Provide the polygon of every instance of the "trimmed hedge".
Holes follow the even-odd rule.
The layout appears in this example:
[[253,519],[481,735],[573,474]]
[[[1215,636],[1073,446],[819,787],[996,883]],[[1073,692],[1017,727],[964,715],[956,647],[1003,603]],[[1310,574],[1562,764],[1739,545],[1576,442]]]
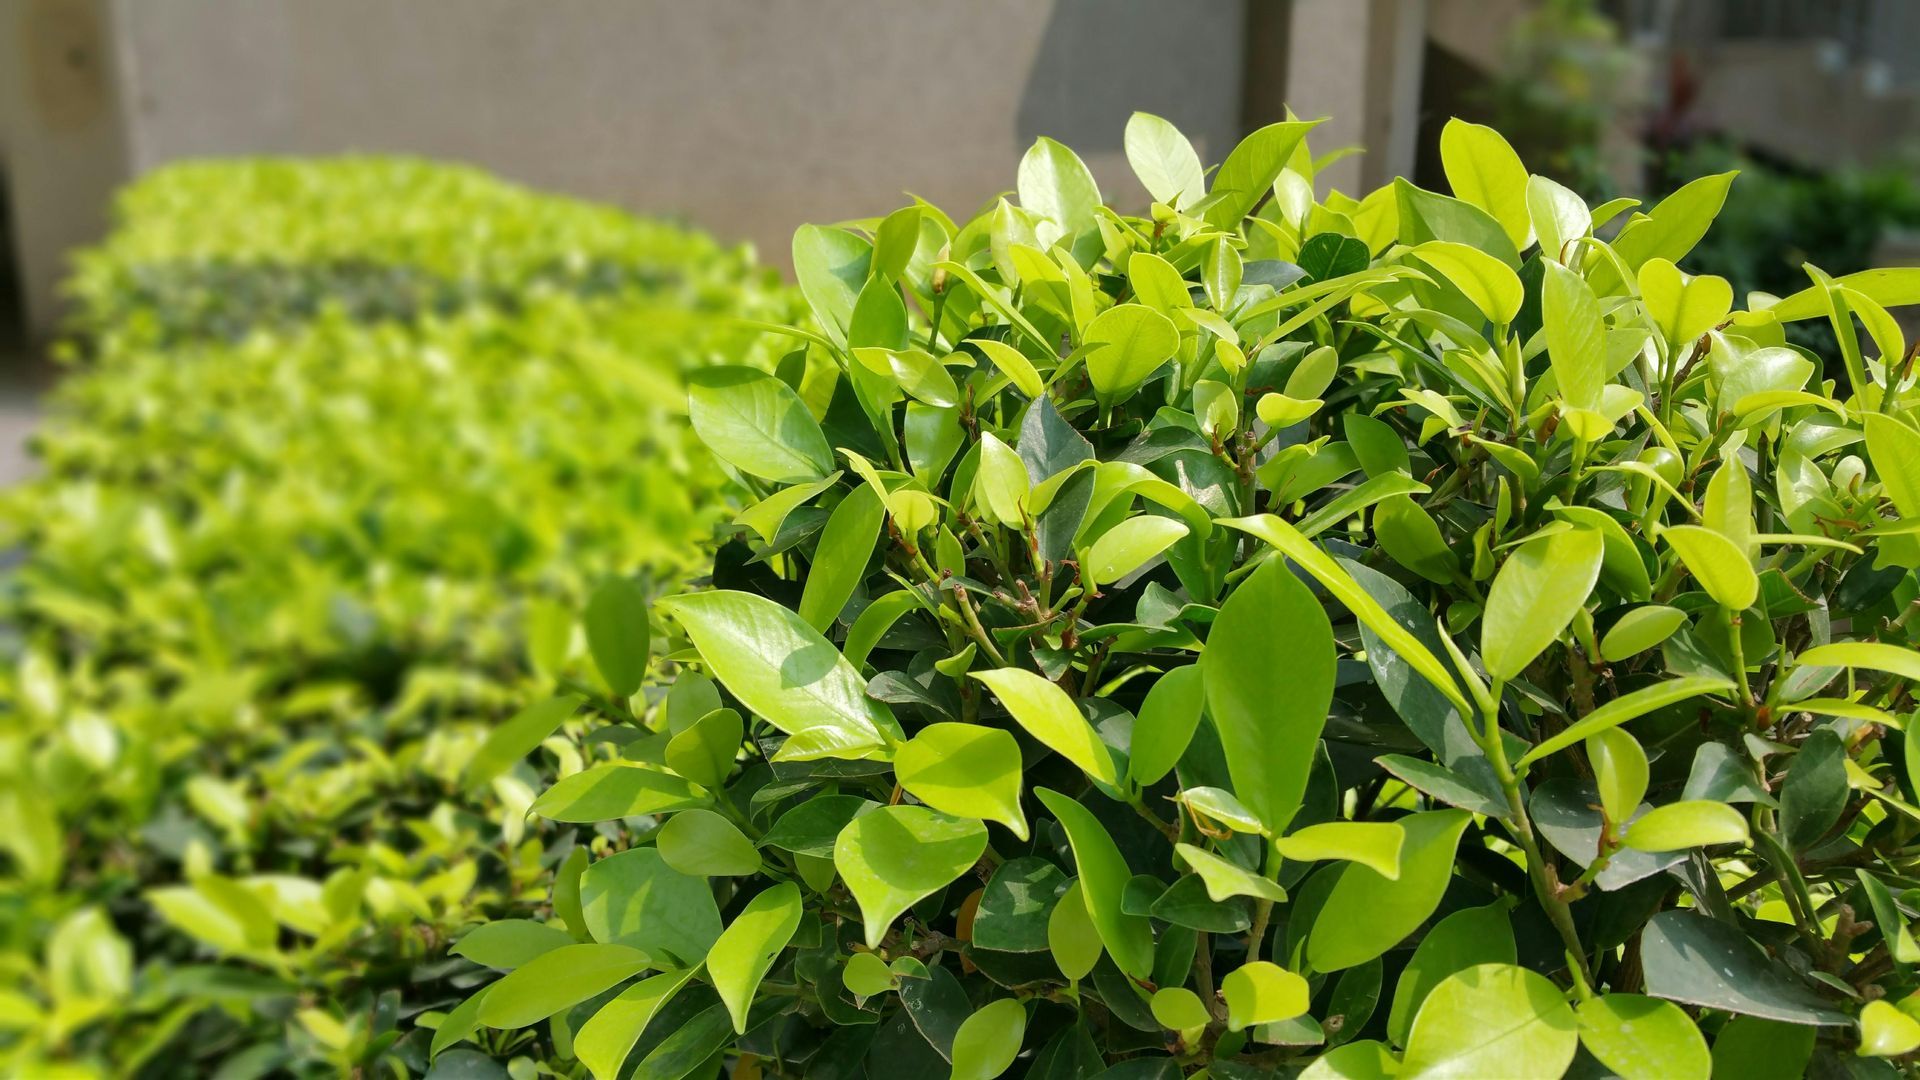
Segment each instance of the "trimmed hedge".
[[553,293],[587,299],[673,294],[684,305],[727,308],[747,266],[701,234],[590,203],[536,195],[473,168],[402,158],[340,158],[323,163],[294,159],[193,162],[170,166],[127,190],[120,198],[118,228],[100,248],[78,254],[69,290],[77,302],[76,322],[82,336],[117,344],[131,334],[149,339],[238,338],[254,327],[298,324],[331,307],[360,319],[414,320],[482,304],[516,311],[531,298]]
[[792,301],[749,257],[693,232],[509,185],[472,170],[409,160],[196,162],[159,171],[123,194],[115,235],[78,259],[74,350],[86,363],[58,389],[38,443],[43,475],[0,498],[0,529],[16,554],[0,590],[7,656],[0,687],[0,1069],[195,1074],[425,1072],[416,1014],[458,1000],[477,969],[443,950],[466,926],[546,900],[541,875],[573,847],[572,834],[522,823],[535,792],[578,759],[567,741],[508,770],[468,767],[498,723],[576,667],[576,614],[598,580],[684,578],[715,523],[725,479],[685,435],[682,368],[763,348],[728,317],[792,318]]

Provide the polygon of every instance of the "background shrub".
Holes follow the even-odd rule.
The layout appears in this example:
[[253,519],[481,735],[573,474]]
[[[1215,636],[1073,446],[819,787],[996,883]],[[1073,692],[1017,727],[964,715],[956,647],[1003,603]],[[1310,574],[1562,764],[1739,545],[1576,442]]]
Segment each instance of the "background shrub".
[[[1171,124],[1136,113],[1124,145],[1154,204],[1141,217],[1113,212],[1073,151],[1042,138],[1020,164],[1016,195],[961,223],[918,203],[877,219],[796,233],[794,267],[818,329],[786,327],[820,363],[710,368],[691,380],[692,426],[758,500],[736,517],[705,588],[660,599],[655,633],[598,636],[592,654],[610,684],[633,688],[648,665],[668,691],[563,696],[621,723],[580,747],[588,766],[547,788],[532,813],[594,830],[555,875],[550,913],[476,929],[458,949],[503,974],[438,1022],[435,1049],[526,1030],[544,1061],[599,1077],[757,1076],[1301,1077],[1886,1075],[1920,1043],[1910,910],[1918,810],[1912,719],[1920,446],[1906,343],[1886,307],[1920,301],[1920,270],[1825,276],[1765,308],[1736,310],[1728,281],[1679,270],[1725,200],[1731,174],[1697,178],[1654,206],[1588,203],[1527,168],[1491,128],[1450,123],[1441,141],[1452,197],[1399,181],[1359,199],[1317,189],[1305,122],[1255,131],[1210,174]],[[1785,329],[1818,318],[1837,330],[1836,380]]]
[[408,1034],[417,1012],[456,999],[472,965],[444,957],[445,942],[486,914],[510,914],[545,892],[531,883],[571,845],[565,833],[522,826],[526,805],[578,752],[558,741],[523,764],[473,765],[492,728],[576,667],[578,612],[599,580],[678,580],[714,527],[725,478],[686,437],[681,369],[758,349],[731,316],[791,317],[784,293],[744,255],[687,230],[513,187],[474,171],[408,160],[197,163],[162,170],[125,192],[113,238],[79,260],[74,373],[61,384],[38,442],[42,474],[0,500],[12,561],[0,596],[8,628],[0,720],[1,1061],[29,1074],[61,1061],[134,1074],[270,1073],[425,1072],[425,1040]]

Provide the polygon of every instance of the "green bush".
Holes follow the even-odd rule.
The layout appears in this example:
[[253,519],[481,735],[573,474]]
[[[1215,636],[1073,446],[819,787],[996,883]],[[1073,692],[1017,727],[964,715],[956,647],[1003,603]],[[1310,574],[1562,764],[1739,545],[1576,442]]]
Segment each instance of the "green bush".
[[[592,829],[591,849],[559,868],[549,918],[490,923],[457,948],[503,974],[438,1022],[436,1049],[524,1031],[555,1070],[596,1076],[1151,1077],[1624,1076],[1883,1075],[1920,1044],[1913,940],[1920,742],[1902,738],[1914,683],[1920,393],[1881,366],[1906,352],[1886,305],[1920,302],[1920,270],[1826,278],[1764,310],[1735,310],[1728,282],[1677,269],[1714,218],[1731,177],[1706,177],[1629,219],[1609,245],[1591,234],[1633,203],[1596,208],[1527,170],[1493,130],[1454,122],[1441,144],[1454,197],[1396,182],[1361,199],[1316,190],[1305,122],[1255,131],[1210,176],[1171,124],[1136,114],[1124,145],[1154,204],[1145,217],[1114,213],[1072,151],[1042,138],[1020,164],[1017,195],[960,224],[921,203],[872,221],[798,231],[794,265],[820,332],[791,328],[822,368],[714,367],[692,379],[693,428],[759,500],[739,515],[704,588],[661,598],[649,652],[633,595],[602,609],[595,661],[637,684],[645,667],[666,690],[587,706],[627,725],[600,732],[532,813]],[[1828,317],[1842,329],[1839,385],[1783,337],[1788,323]]]
[[329,306],[359,319],[413,320],[482,303],[511,313],[532,297],[554,293],[586,298],[672,294],[697,305],[727,307],[744,272],[741,260],[697,233],[575,200],[536,196],[475,169],[401,158],[342,158],[323,163],[278,159],[182,163],[153,174],[120,196],[118,228],[101,247],[79,254],[69,291],[77,302],[76,329],[111,348],[132,334],[139,341],[241,337],[250,329],[301,323]]
[[[475,969],[444,950],[469,925],[543,900],[542,867],[566,857],[571,833],[525,826],[526,805],[578,751],[558,741],[527,763],[493,762],[489,732],[576,667],[577,612],[597,582],[683,578],[718,520],[725,479],[686,434],[682,369],[759,348],[731,316],[792,317],[791,301],[744,257],[701,236],[425,162],[187,164],[159,172],[127,191],[113,239],[83,257],[76,281],[79,369],[61,384],[39,438],[41,476],[0,498],[0,525],[14,554],[2,590],[8,657],[0,679],[0,1071],[35,1073],[58,1062],[117,1073],[210,1074],[220,1062],[242,1074],[424,1073],[426,1040],[410,1031],[418,1012],[459,1000]],[[435,282],[434,304],[391,303],[393,281]]]

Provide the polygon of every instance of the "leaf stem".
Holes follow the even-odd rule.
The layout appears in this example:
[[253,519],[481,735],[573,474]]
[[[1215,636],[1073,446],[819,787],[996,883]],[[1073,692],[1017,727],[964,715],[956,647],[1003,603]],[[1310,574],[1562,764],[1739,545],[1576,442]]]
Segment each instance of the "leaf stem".
[[[1274,901],[1264,898],[1256,898],[1254,918],[1247,939],[1247,964],[1259,960],[1270,920]],[[1263,875],[1273,880],[1278,873],[1280,862],[1277,846],[1268,842]]]
[[942,590],[940,574],[931,565],[921,551],[913,549],[912,558],[916,566],[935,589],[950,592],[969,634],[998,668],[1009,666],[1004,656],[984,629],[963,589],[958,586],[951,590]]
[[1523,850],[1537,898],[1566,945],[1576,982],[1591,986],[1593,977],[1567,903],[1545,860],[1526,809],[1519,781],[1508,760],[1498,719],[1498,706],[1504,687],[1504,680],[1494,679],[1489,690],[1489,706],[1483,713],[1482,747],[1507,798],[1509,813],[1504,822]]

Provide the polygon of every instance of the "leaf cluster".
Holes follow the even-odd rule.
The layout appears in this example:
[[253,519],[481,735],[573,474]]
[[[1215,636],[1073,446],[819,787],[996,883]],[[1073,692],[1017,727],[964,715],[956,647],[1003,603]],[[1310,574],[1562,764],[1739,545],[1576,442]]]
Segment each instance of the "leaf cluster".
[[[799,229],[792,254],[812,323],[763,326],[795,350],[771,369],[744,363],[694,375],[691,426],[748,494],[705,580],[657,599],[645,654],[632,634],[594,646],[616,732],[532,809],[597,834],[555,880],[552,918],[496,931],[525,946],[485,958],[502,972],[438,1028],[435,1046],[545,1021],[553,1062],[601,1076],[810,1075],[1368,1077],[1437,1075],[1699,1077],[1749,1063],[1883,1076],[1920,1042],[1910,911],[1919,831],[1911,718],[1920,456],[1911,350],[1889,307],[1920,301],[1920,271],[1868,271],[1738,306],[1726,281],[1681,270],[1735,177],[1704,176],[1646,208],[1624,199],[1596,207],[1527,168],[1493,130],[1454,121],[1440,143],[1452,195],[1398,181],[1356,198],[1319,184],[1306,121],[1256,130],[1211,171],[1167,121],[1140,113],[1126,127],[1126,155],[1154,202],[1144,215],[1112,210],[1073,151],[1041,138],[1020,163],[1015,193],[962,222],[919,200],[877,219]],[[1817,318],[1837,329],[1836,381],[1783,330]]]
[[[78,367],[59,385],[37,438],[40,475],[0,498],[6,548],[0,735],[0,1073],[41,1076],[63,1067],[126,1074],[294,1073],[426,1072],[428,1044],[411,1018],[458,995],[471,970],[444,947],[479,921],[525,912],[572,838],[525,827],[525,807],[582,754],[552,732],[587,719],[539,703],[556,680],[584,674],[577,615],[603,575],[683,576],[716,521],[724,477],[684,430],[680,367],[755,346],[718,312],[783,317],[791,294],[764,288],[744,259],[701,236],[526,191],[464,169],[379,160],[184,165],[154,173],[123,196],[120,231],[80,261]],[[346,266],[365,269],[364,284],[425,276],[487,286],[437,310],[368,311],[343,294]],[[618,267],[622,287],[602,295],[534,285],[548,266],[578,260]],[[262,307],[258,298],[298,279],[299,290]]]

